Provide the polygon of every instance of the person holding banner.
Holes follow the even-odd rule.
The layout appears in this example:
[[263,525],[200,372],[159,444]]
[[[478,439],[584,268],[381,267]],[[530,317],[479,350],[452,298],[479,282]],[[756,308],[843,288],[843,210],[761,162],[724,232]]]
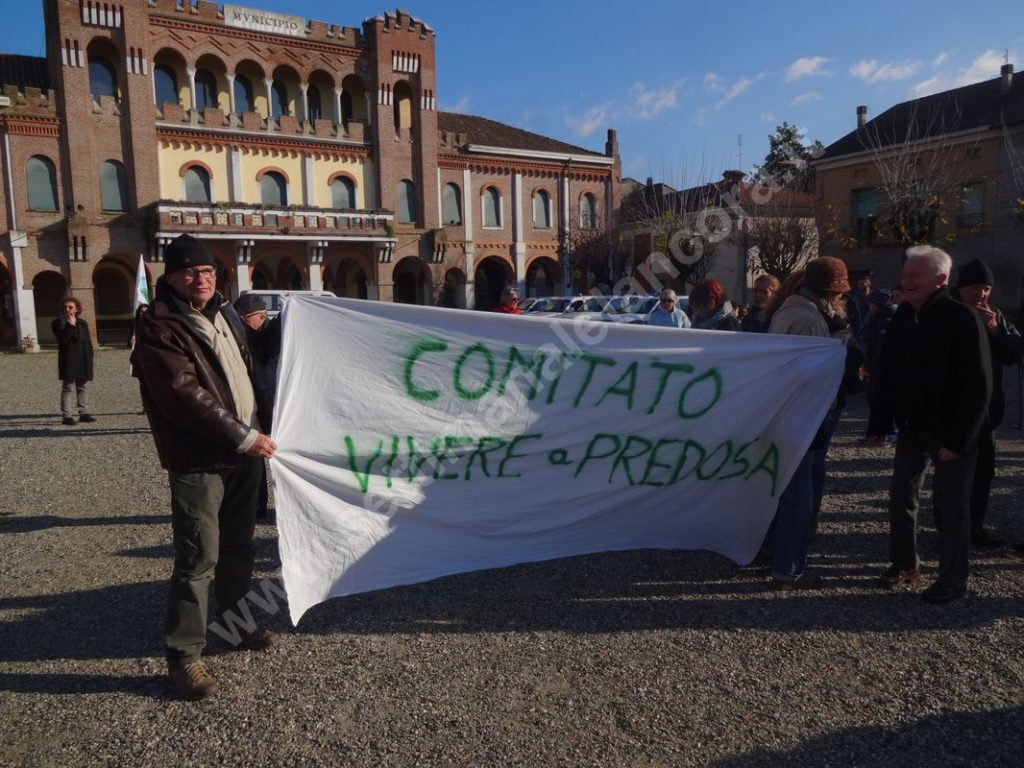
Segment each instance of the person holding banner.
[[677,296],[675,291],[669,287],[661,291],[659,295],[659,303],[648,317],[648,325],[675,328],[687,328],[691,327],[690,319],[683,310],[677,307]]
[[[254,368],[244,326],[233,307],[215,291],[216,262],[200,241],[185,233],[172,242],[165,251],[165,274],[157,282],[154,301],[141,319],[132,361],[161,464],[169,473],[175,557],[166,610],[166,652],[169,680],[183,699],[199,700],[217,693],[218,684],[201,657],[206,642],[209,583],[213,578],[221,619],[234,630],[233,644],[252,650],[264,650],[274,644],[273,634],[256,626],[246,603],[256,553],[253,542],[258,489],[264,459],[273,456],[277,445],[260,427],[266,403],[260,403],[253,384]],[[237,607],[245,620],[240,622],[232,610]]]
[[934,463],[933,500],[937,519],[941,521],[938,579],[920,595],[923,602],[945,605],[966,595],[970,533],[969,498],[976,465],[979,436],[987,419],[992,380],[990,352],[983,324],[972,308],[952,297],[948,285],[953,260],[943,250],[929,246],[909,247],[902,274],[904,301],[893,317],[884,340],[878,370],[878,408],[872,411],[869,434],[882,435],[894,418],[899,430],[889,496],[889,567],[879,576],[879,586],[891,590],[916,583],[921,578],[917,544],[917,519],[920,493],[929,465]]
[[498,313],[519,315],[523,314],[519,304],[519,291],[513,286],[507,286],[502,290],[501,297],[501,303],[493,310]]
[[[837,410],[833,405],[780,498],[777,512],[766,537],[764,549],[772,553],[773,588],[785,591],[818,588],[821,583],[820,575],[805,570],[807,550],[815,518],[815,466],[834,426],[833,415]],[[796,291],[785,299],[771,318],[769,333],[811,336],[830,338],[833,334],[829,327],[835,316],[834,304],[849,288],[846,267],[841,260],[831,257],[821,257],[808,261],[799,288],[795,282],[788,285]]]

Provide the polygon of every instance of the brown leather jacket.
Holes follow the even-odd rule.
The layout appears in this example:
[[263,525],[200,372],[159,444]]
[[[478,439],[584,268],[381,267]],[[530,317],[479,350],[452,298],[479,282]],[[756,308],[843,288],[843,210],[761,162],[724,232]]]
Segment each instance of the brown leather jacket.
[[[172,293],[162,276],[156,286],[156,299],[140,321],[132,357],[133,373],[139,380],[142,399],[162,466],[176,473],[225,470],[236,467],[240,461],[238,450],[250,429],[235,417],[234,401],[222,367],[213,349],[190,329],[184,315],[188,305]],[[253,374],[252,356],[247,343],[244,325],[231,305],[217,294],[203,313],[221,313],[227,321],[248,368],[251,381]],[[268,404],[260,402],[257,390],[257,403],[262,423]]]

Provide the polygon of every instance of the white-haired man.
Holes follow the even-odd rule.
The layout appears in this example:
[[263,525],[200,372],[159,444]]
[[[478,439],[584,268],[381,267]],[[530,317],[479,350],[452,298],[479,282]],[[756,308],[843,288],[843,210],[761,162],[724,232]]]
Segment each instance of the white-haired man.
[[934,463],[934,500],[937,518],[941,520],[938,579],[921,594],[924,602],[943,604],[958,599],[966,593],[970,531],[969,497],[977,454],[977,439],[985,421],[992,387],[990,355],[984,329],[974,311],[953,298],[947,286],[953,263],[948,253],[930,246],[910,247],[902,272],[903,302],[892,319],[882,349],[878,373],[878,407],[872,413],[871,435],[882,434],[893,417],[899,430],[889,498],[891,567],[880,576],[880,585],[893,590],[920,580],[916,538],[920,490],[929,464]]

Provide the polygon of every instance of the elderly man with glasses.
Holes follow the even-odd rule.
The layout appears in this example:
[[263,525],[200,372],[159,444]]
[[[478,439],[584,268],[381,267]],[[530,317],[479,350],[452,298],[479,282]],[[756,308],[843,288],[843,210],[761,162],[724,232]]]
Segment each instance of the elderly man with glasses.
[[[254,386],[253,354],[244,326],[235,309],[216,290],[216,261],[202,243],[189,235],[181,235],[165,251],[165,274],[158,281],[150,311],[140,319],[132,367],[139,380],[142,399],[162,466],[168,471],[175,556],[166,612],[166,654],[170,681],[183,699],[198,700],[217,693],[218,684],[201,658],[206,642],[209,582],[213,579],[218,609],[229,632],[235,630],[236,647],[262,651],[275,643],[271,632],[256,628],[248,610],[239,610],[250,588],[255,552],[253,537],[263,459],[273,456],[276,446],[263,427],[267,404],[260,402],[260,388]],[[280,343],[272,335],[260,334],[260,343]],[[249,616],[248,624],[231,620]]]

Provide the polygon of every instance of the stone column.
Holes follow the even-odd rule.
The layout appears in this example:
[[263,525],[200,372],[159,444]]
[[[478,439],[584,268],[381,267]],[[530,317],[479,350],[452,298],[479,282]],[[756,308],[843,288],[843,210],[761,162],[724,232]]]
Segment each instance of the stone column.
[[297,116],[301,122],[309,122],[308,93],[308,82],[302,82],[299,84],[301,96],[299,103],[299,107],[301,114]]
[[252,286],[249,269],[252,262],[254,244],[254,240],[234,240],[235,254],[236,278],[237,291],[239,295],[243,292],[252,289]]
[[197,70],[194,68],[188,68],[187,73],[189,81],[190,97],[190,109],[194,116],[197,107],[196,88],[195,78]]
[[334,95],[333,106],[334,113],[333,118],[333,122],[336,127],[341,126],[343,121],[342,116],[341,98],[343,89],[339,87],[335,87],[333,91]]
[[307,263],[309,275],[309,289],[316,291],[323,291],[322,267],[327,246],[327,241],[315,241],[308,244],[307,249]]
[[273,119],[273,112],[272,108],[273,100],[273,93],[272,91],[273,79],[265,79],[264,81],[266,90],[267,108],[267,116],[268,120]]
[[526,244],[524,239],[523,214],[522,173],[515,172],[512,179],[513,191],[512,197],[513,217],[512,225],[513,233],[513,253],[516,285],[520,293],[520,296],[525,298],[526,256]]
[[232,117],[236,114],[236,105],[234,83],[235,85],[235,74],[229,72],[226,76],[228,82],[229,100],[229,109]]
[[36,342],[34,351],[39,352],[39,335],[36,320],[34,300],[34,295],[31,287],[25,287],[25,276],[22,251],[28,244],[27,235],[24,231],[10,230],[7,236],[9,248],[14,312],[18,347],[21,348],[21,340],[27,336],[31,336]]

